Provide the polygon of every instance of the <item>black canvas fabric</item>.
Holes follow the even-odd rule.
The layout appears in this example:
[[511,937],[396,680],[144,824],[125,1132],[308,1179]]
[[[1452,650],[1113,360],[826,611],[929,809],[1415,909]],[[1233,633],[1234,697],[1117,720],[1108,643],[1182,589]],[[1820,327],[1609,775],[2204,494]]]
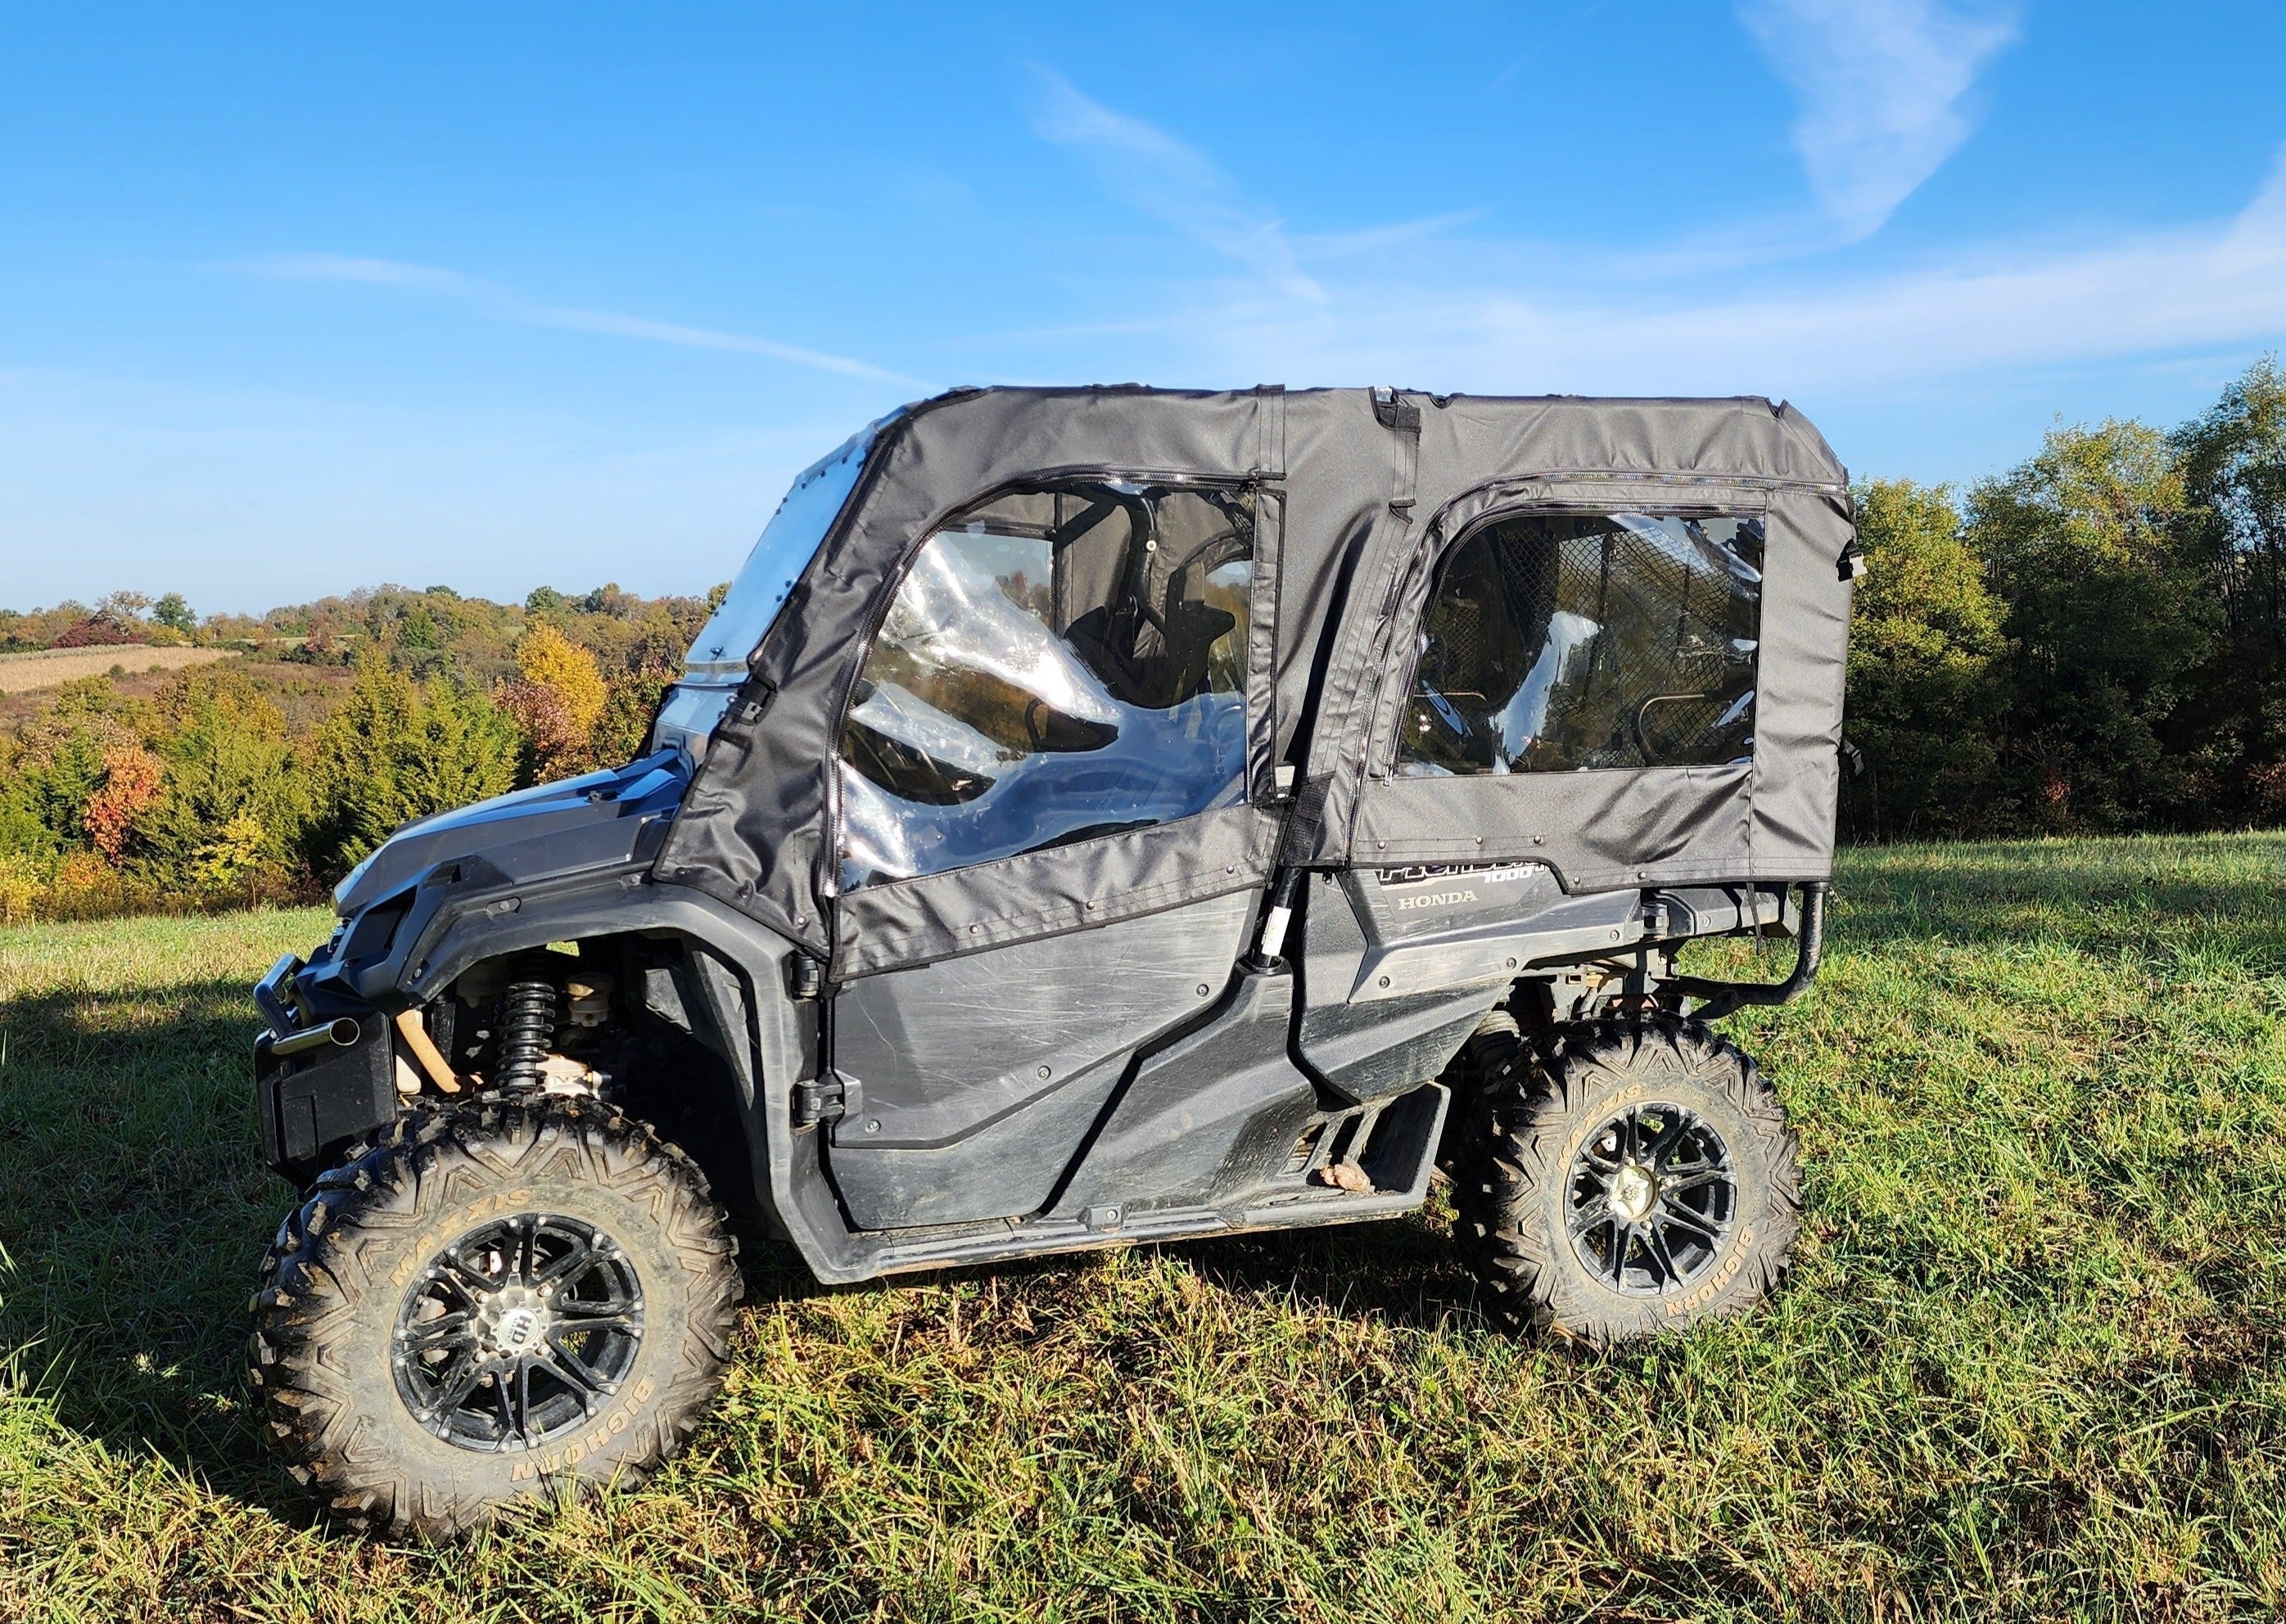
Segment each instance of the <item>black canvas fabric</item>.
[[[885,428],[855,495],[751,661],[752,680],[715,736],[657,865],[658,879],[699,887],[804,944],[844,977],[1183,903],[1260,882],[1280,859],[1319,867],[1532,859],[1548,863],[1573,890],[1693,879],[1822,879],[1831,864],[1849,592],[1839,561],[1853,536],[1845,473],[1806,419],[1765,400],[1503,399],[1350,390],[1186,393],[1132,388],[963,391],[914,407]],[[916,549],[944,518],[1005,486],[1059,476],[1105,474],[1260,482],[1249,757],[1256,805],[837,898],[835,755],[852,684],[890,594]],[[1747,765],[1429,779],[1394,776],[1394,730],[1439,557],[1484,516],[1538,502],[1753,510],[1768,524],[1754,756]],[[1292,808],[1267,810],[1276,765],[1297,770]]]
[[839,901],[832,970],[837,980],[1132,918],[1258,884],[1275,850],[1279,819],[1270,811],[1242,806],[1214,810],[1182,820],[852,892]]

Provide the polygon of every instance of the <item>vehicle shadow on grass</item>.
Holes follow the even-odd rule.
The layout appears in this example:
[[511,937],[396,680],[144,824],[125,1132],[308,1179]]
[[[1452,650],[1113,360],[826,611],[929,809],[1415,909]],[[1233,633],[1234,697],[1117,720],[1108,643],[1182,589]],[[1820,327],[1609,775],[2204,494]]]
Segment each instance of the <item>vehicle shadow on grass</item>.
[[[1454,1247],[1447,1212],[1433,1207],[1399,1219],[1320,1228],[1147,1243],[1137,1250],[1173,1260],[1204,1283],[1253,1307],[1282,1303],[1306,1315],[1341,1317],[1428,1331],[1487,1327],[1475,1303],[1474,1283]],[[958,1282],[991,1283],[1020,1293],[1062,1291],[1074,1270],[1092,1267],[1114,1253],[1092,1250],[899,1275],[840,1287],[819,1286],[786,1247],[767,1243],[748,1249],[745,1258],[750,1304],[767,1306],[847,1291],[862,1292]]]
[[1486,1327],[1476,1304],[1474,1282],[1457,1253],[1447,1214],[1433,1200],[1430,1207],[1400,1219],[1199,1242],[1178,1250],[1202,1278],[1239,1295],[1286,1298],[1309,1312],[1345,1318],[1371,1319],[1396,1327],[1431,1331]]
[[153,1450],[225,1493],[298,1518],[299,1507],[256,1435],[241,1374],[246,1304],[258,1262],[292,1194],[260,1164],[246,1055],[256,1020],[243,980],[193,980],[126,991],[47,992],[0,1003],[0,1240],[9,1260],[0,1278],[0,1348],[14,1360],[14,1381],[49,1400],[60,1424],[129,1457]]

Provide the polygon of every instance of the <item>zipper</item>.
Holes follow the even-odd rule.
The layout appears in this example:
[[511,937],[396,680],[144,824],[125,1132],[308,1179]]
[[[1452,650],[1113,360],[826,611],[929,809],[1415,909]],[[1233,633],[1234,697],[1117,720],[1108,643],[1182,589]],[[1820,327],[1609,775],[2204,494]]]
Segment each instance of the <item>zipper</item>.
[[1483,490],[1505,490],[1540,483],[1565,482],[1691,486],[1716,486],[1766,490],[1805,490],[1825,494],[1847,493],[1845,483],[1762,476],[1685,473],[1674,471],[1636,473],[1607,469],[1588,470],[1557,469],[1515,476],[1477,487],[1462,495],[1472,495]]

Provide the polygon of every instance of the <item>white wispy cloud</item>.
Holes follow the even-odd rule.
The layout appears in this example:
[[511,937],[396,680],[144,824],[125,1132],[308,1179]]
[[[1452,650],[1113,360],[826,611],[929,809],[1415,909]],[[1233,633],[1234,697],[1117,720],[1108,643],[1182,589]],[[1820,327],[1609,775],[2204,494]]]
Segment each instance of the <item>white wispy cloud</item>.
[[1308,258],[1319,260],[1368,255],[1446,235],[1457,228],[1485,217],[1486,209],[1473,208],[1343,232],[1307,235],[1295,239],[1298,250]]
[[2159,237],[2073,254],[1998,260],[1980,267],[1915,272],[1817,290],[1644,310],[1582,308],[1497,296],[1455,307],[1457,338],[1446,347],[1446,365],[1474,374],[1530,378],[1546,388],[1572,378],[1596,381],[1577,387],[1722,391],[1748,387],[1773,393],[1858,389],[2029,366],[2129,357],[2203,345],[2266,341],[2286,331],[2286,236],[2233,228]]
[[1962,105],[1986,64],[2017,36],[2013,11],[1966,11],[1943,0],[1744,0],[1738,14],[1778,73],[1796,91],[1801,109],[1791,132],[1812,192],[1843,240],[1856,240],[1871,234],[1964,143],[1972,128]]
[[1257,306],[1192,307],[1175,318],[1194,354],[1286,381],[1403,381],[1488,392],[1856,392],[2024,367],[2156,356],[2202,346],[2275,343],[2286,335],[2286,153],[2270,180],[2243,210],[2227,220],[2070,248],[1985,252],[1958,263],[1821,283],[1799,276],[1761,290],[1696,297],[1636,287],[1624,302],[1578,291],[1407,279],[1332,286],[1326,320],[1305,329],[1281,324]]
[[1323,303],[1323,288],[1305,271],[1281,222],[1246,202],[1233,182],[1210,157],[1153,124],[1111,109],[1084,95],[1052,69],[1035,67],[1040,90],[1033,112],[1034,129],[1045,139],[1087,155],[1110,192],[1134,208],[1237,263],[1266,286],[1289,300],[1312,305]]
[[[1293,384],[1353,384],[1364,378],[1494,393],[1857,393],[2028,365],[2107,361],[2286,339],[2286,150],[2258,194],[2232,218],[2061,247],[1986,247],[1910,270],[1832,278],[1813,257],[1746,277],[1687,277],[1694,255],[1674,253],[1661,271],[1647,271],[1643,254],[1605,255],[1548,243],[1430,237],[1455,221],[1328,239],[1287,233],[1265,209],[1232,204],[1228,184],[1206,154],[1073,92],[1059,98],[1051,139],[1101,144],[1121,153],[1114,192],[1178,231],[1198,236],[1198,200],[1228,210],[1204,239],[1260,272],[1242,279],[1209,273],[1161,289],[1155,310],[1124,310],[1119,324],[1003,337],[1047,358],[1080,341],[1099,363],[1202,382],[1276,378]],[[1261,242],[1275,242],[1275,254],[1248,259]]]
[[[1915,385],[2013,367],[2135,359],[2208,346],[2278,343],[2286,334],[2286,149],[2259,192],[2234,216],[2182,227],[2059,246],[1984,245],[1912,268],[1836,277],[1799,242],[1791,264],[1751,225],[1728,240],[1614,251],[1452,234],[1466,216],[1323,238],[1288,231],[1265,207],[1242,204],[1211,158],[1137,118],[1102,107],[1052,77],[1054,113],[1040,120],[1048,138],[1115,150],[1120,161],[1105,184],[1144,214],[1257,272],[1234,279],[1211,263],[1189,280],[1162,285],[1155,308],[1123,307],[1118,321],[999,337],[1046,362],[1084,345],[1093,366],[1189,381],[1401,382],[1484,392],[1831,394]],[[1248,257],[1265,240],[1278,246],[1266,260]]]
[[232,268],[246,273],[281,280],[364,284],[403,288],[468,302],[494,318],[521,324],[691,348],[752,355],[843,375],[926,388],[916,380],[859,359],[740,333],[661,321],[618,312],[534,302],[496,285],[452,271],[377,258],[309,253],[273,256],[239,263]]

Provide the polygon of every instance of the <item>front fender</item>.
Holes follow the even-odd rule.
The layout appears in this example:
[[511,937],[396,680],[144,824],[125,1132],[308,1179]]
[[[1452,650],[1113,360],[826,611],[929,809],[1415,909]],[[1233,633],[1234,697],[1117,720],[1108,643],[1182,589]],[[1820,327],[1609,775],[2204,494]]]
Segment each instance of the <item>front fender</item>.
[[825,1176],[816,1128],[793,1129],[794,1087],[816,1079],[819,1052],[818,1004],[792,993],[794,960],[805,956],[792,941],[692,888],[656,883],[636,871],[564,884],[466,897],[430,910],[418,928],[408,915],[402,945],[391,945],[391,1001],[406,1006],[427,1002],[478,961],[554,943],[635,933],[681,935],[704,946],[738,972],[745,1000],[756,1089],[739,1107],[756,1188],[778,1228],[819,1278],[831,1283],[869,1275]]

